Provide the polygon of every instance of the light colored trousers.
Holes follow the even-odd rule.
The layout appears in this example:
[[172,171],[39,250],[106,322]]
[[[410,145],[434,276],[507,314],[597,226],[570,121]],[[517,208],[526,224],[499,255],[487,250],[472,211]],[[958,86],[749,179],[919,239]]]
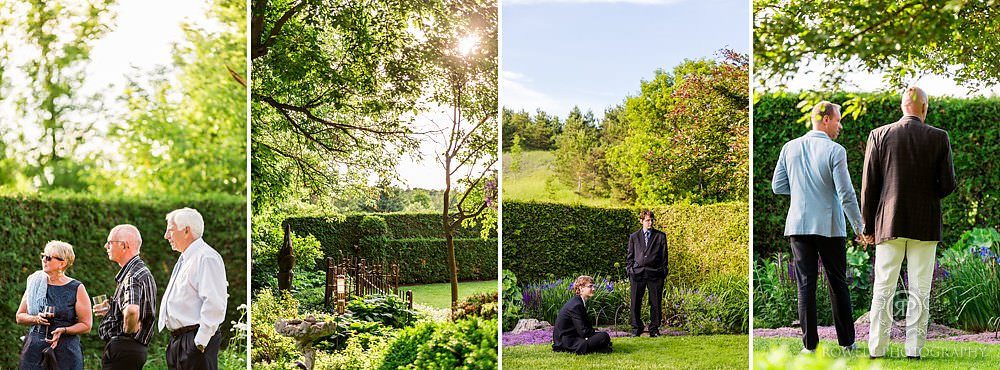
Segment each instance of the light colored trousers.
[[895,294],[903,257],[907,260],[908,289],[907,293],[906,330],[905,350],[907,356],[919,356],[926,342],[929,313],[929,300],[935,261],[935,252],[938,241],[923,241],[905,238],[898,238],[886,241],[876,246],[874,287],[870,313],[869,350],[871,356],[880,357],[885,356],[889,345],[890,331],[892,326],[893,298]]

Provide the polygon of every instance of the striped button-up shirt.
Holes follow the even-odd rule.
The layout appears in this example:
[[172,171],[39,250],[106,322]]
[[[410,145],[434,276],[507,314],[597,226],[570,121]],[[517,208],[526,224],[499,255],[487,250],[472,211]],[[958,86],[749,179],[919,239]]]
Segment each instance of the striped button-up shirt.
[[[110,307],[98,330],[100,338],[107,341],[116,336],[131,336],[144,345],[148,345],[152,337],[156,322],[155,304],[156,300],[156,287],[154,279],[149,270],[139,256],[135,256],[124,265],[116,276],[117,287],[114,295],[109,301]],[[124,334],[124,318],[123,314],[126,307],[133,304],[139,305],[139,321],[141,325],[138,333]]]

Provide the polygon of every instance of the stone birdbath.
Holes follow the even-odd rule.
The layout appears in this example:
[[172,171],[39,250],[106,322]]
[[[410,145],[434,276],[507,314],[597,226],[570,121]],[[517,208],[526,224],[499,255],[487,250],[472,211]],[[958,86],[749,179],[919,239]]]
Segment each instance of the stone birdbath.
[[314,365],[315,357],[315,350],[312,346],[312,343],[319,338],[333,334],[337,331],[337,323],[317,320],[314,316],[310,315],[302,319],[279,319],[275,324],[276,331],[281,335],[291,337],[296,340],[299,349],[304,355],[304,361],[297,362],[299,366],[307,370],[312,370]]

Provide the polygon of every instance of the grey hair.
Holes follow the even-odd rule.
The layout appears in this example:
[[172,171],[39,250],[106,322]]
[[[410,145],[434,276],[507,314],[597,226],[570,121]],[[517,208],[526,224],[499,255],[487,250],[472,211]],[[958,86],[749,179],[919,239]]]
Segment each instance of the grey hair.
[[189,227],[195,238],[200,238],[203,236],[204,228],[204,221],[202,215],[195,209],[185,207],[171,212],[166,215],[166,220],[168,223],[173,222],[176,227],[180,230]]

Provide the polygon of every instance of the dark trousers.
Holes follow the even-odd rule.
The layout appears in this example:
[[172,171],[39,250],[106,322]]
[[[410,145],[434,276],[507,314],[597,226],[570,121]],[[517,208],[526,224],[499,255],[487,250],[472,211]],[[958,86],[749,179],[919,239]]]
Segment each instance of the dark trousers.
[[138,369],[142,369],[147,360],[148,348],[131,337],[117,336],[112,338],[107,343],[102,358],[102,369],[107,370]]
[[592,353],[596,352],[607,353],[611,352],[612,346],[610,337],[608,333],[604,332],[597,332],[592,336],[585,340],[586,344],[586,349],[585,353]]
[[645,276],[641,274],[630,275],[630,287],[629,289],[631,301],[630,310],[630,323],[634,333],[641,334],[643,330],[644,325],[641,319],[641,306],[644,293],[648,290],[649,294],[650,316],[650,322],[648,328],[650,333],[658,332],[658,329],[661,323],[661,306],[663,293],[664,277],[658,276]]
[[798,315],[803,334],[803,344],[806,349],[814,350],[818,344],[816,294],[818,273],[818,259],[822,260],[828,283],[833,316],[840,346],[849,346],[855,342],[854,322],[852,313],[850,293],[846,275],[847,263],[845,237],[827,237],[815,235],[795,235],[790,237],[796,272],[796,279],[798,287]]
[[217,332],[213,335],[205,348],[204,352],[200,351],[195,345],[194,340],[197,330],[193,330],[176,336],[172,335],[167,348],[167,365],[168,369],[199,370],[218,370],[218,356],[220,348],[221,336],[221,332]]

